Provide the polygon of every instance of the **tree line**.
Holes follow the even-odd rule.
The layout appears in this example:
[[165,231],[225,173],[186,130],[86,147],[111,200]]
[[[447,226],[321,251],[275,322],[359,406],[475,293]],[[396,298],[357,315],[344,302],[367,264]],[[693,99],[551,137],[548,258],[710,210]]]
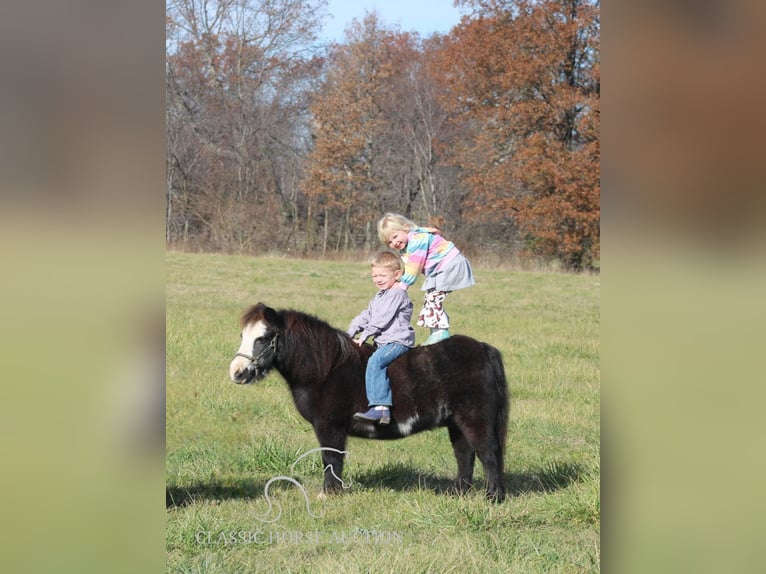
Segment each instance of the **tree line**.
[[244,253],[280,252],[305,255],[377,248],[376,220],[386,211],[398,212],[424,224],[437,225],[466,251],[521,255],[559,261],[565,269],[584,270],[596,266],[600,255],[599,112],[600,82],[600,2],[591,0],[456,0],[467,14],[449,33],[424,37],[386,25],[374,11],[347,25],[344,42],[321,45],[317,39],[327,12],[326,0],[169,0],[167,7],[166,101],[167,127],[167,163],[166,242],[173,247]]

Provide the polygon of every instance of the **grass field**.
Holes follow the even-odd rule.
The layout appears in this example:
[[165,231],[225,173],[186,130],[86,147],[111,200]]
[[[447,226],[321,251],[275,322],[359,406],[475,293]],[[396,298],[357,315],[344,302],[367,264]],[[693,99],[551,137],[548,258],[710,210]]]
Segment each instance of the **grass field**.
[[[344,478],[349,488],[342,495],[318,500],[323,475],[318,453],[311,453],[290,470],[297,458],[318,446],[310,425],[296,412],[286,385],[276,371],[258,385],[240,386],[228,382],[228,365],[239,344],[239,317],[244,308],[259,301],[276,308],[293,308],[315,315],[344,330],[375,293],[366,262],[309,261],[280,258],[169,253],[167,257],[167,451],[167,568],[168,572],[223,573],[284,572],[328,573],[377,572],[417,573],[434,572],[596,572],[600,570],[599,275],[523,272],[474,266],[477,285],[449,296],[447,305],[454,331],[491,343],[502,351],[511,395],[511,417],[508,432],[505,471],[509,500],[499,505],[485,500],[482,467],[476,464],[476,489],[461,498],[448,492],[457,470],[446,429],[427,432],[398,441],[382,442],[350,438]],[[270,478],[292,476],[307,492],[281,479],[269,486],[272,514],[263,490]],[[420,289],[410,289],[417,313],[421,300]],[[426,339],[426,330],[416,326],[419,343]]]

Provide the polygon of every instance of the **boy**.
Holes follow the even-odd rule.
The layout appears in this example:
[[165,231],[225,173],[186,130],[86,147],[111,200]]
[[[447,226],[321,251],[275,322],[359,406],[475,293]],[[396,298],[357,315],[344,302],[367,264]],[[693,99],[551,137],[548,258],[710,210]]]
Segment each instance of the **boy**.
[[388,251],[378,252],[371,264],[372,280],[379,290],[366,309],[353,319],[347,332],[352,339],[360,330],[362,335],[354,342],[361,346],[371,335],[377,348],[370,357],[366,369],[366,388],[369,410],[363,413],[355,413],[354,419],[385,425],[390,423],[390,409],[392,405],[392,397],[387,368],[393,361],[415,345],[415,332],[410,324],[413,310],[413,305],[406,291],[396,286],[402,276],[402,260],[395,254]]

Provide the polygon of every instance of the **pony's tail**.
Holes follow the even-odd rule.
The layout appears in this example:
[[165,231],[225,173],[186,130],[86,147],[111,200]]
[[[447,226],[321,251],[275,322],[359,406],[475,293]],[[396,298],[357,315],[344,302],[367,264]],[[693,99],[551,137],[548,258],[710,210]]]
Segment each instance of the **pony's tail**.
[[500,447],[501,462],[504,458],[510,406],[510,399],[506,377],[501,354],[499,350],[489,345],[485,344],[485,349],[492,367],[496,387],[499,401],[499,407],[496,413],[496,428],[498,443]]

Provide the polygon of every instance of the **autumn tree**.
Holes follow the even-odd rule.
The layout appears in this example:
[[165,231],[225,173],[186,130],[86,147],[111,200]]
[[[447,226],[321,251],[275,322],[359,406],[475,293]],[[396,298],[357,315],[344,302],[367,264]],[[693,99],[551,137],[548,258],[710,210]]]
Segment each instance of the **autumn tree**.
[[[329,52],[326,76],[311,104],[314,146],[310,156],[304,190],[310,199],[311,211],[309,218],[315,215],[322,225],[322,251],[327,251],[329,241],[334,248],[354,246],[354,230],[372,217],[372,213],[377,207],[376,194],[382,191],[382,183],[377,176],[382,136],[386,121],[382,109],[384,94],[395,72],[392,60],[395,37],[381,26],[376,12],[367,14],[363,22],[354,21],[346,33],[347,44],[333,46]],[[367,245],[372,240],[368,232]]]
[[592,265],[600,253],[599,164],[599,2],[584,0],[462,0],[461,4],[472,7],[475,14],[453,30],[441,55],[441,73],[447,91],[442,101],[456,127],[454,140],[446,142],[453,164],[460,168],[471,193],[465,205],[468,215],[488,222],[513,221],[518,227],[527,250],[539,255],[557,257],[567,269],[583,269]]
[[595,265],[600,253],[599,166],[599,5],[597,0],[458,0],[468,13],[448,35],[426,38],[384,25],[374,11],[347,27],[345,42],[324,48],[314,43],[327,0],[169,0],[167,18],[167,241],[213,250],[254,252],[270,249],[306,252],[369,249],[378,244],[373,224],[384,211],[397,211],[423,223],[437,223],[466,250],[498,251],[502,256],[518,250],[561,261],[566,269],[587,269]]
[[323,249],[371,248],[377,241],[374,223],[384,211],[394,210],[424,220],[445,208],[440,202],[447,196],[439,182],[438,161],[434,145],[446,117],[434,94],[438,85],[433,77],[427,56],[429,52],[418,36],[385,27],[375,12],[371,12],[361,21],[353,21],[346,34],[346,43],[332,47],[328,56],[326,74],[312,102],[313,134],[314,145],[309,160],[304,188],[311,201],[312,216],[318,221],[317,242]]
[[271,240],[282,240],[276,247],[284,249],[290,234],[274,233],[277,228],[284,229],[297,219],[298,185],[303,155],[307,147],[306,120],[308,83],[316,68],[313,63],[314,44],[327,0],[171,0],[168,5],[167,76],[168,162],[168,238],[189,241],[191,236],[211,249],[242,251]]
[[448,140],[451,127],[447,121],[447,114],[439,99],[442,86],[438,68],[433,62],[439,57],[443,40],[442,36],[435,34],[421,43],[416,59],[410,62],[410,72],[396,88],[392,109],[397,109],[403,148],[410,157],[412,178],[409,188],[403,190],[399,198],[394,198],[389,208],[410,216],[416,221],[443,226],[447,220],[454,226],[460,223],[461,202],[464,192],[454,169],[443,160],[443,155],[439,149],[439,142]]

